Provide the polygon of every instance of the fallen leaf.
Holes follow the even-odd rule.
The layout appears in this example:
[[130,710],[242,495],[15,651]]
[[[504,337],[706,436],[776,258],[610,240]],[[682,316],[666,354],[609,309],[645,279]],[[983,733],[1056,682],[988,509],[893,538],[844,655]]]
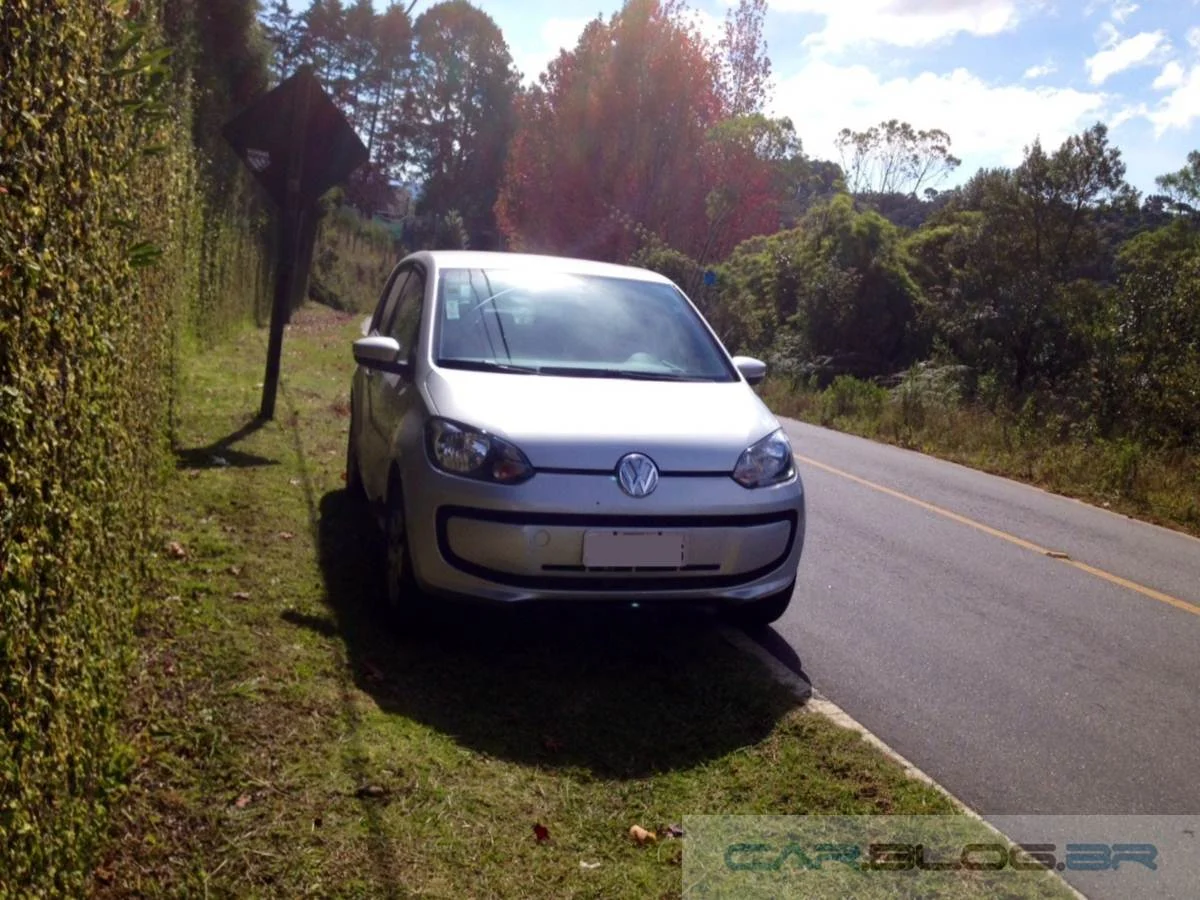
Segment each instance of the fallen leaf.
[[674,838],[680,838],[684,837],[685,833],[683,828],[676,824],[672,824],[659,829],[659,835],[663,837]]
[[244,809],[251,801],[251,796],[248,794],[242,794],[234,801],[234,806],[239,809]]
[[537,842],[540,843],[545,842],[550,840],[550,834],[548,829],[539,823],[535,823],[533,826],[533,831]]
[[629,829],[629,835],[634,841],[640,845],[656,842],[657,838],[655,834],[636,824]]
[[289,484],[292,486],[299,486],[301,483],[300,479],[296,478],[289,479]]
[[591,870],[598,869],[602,865],[598,862],[592,862],[580,861],[580,868],[586,870]]
[[294,538],[295,534],[291,532],[287,531],[281,531],[278,535],[280,539],[286,540],[290,540]]
[[387,792],[385,788],[379,785],[373,784],[361,786],[354,795],[359,799],[379,799],[387,796]]
[[167,546],[167,551],[170,556],[179,559],[187,558],[187,551],[179,541],[172,541]]
[[232,598],[236,600],[243,601],[247,601],[251,599],[251,595],[247,592],[243,591],[239,591],[232,594]]
[[1047,550],[1046,555],[1051,558],[1058,559],[1068,559],[1069,555],[1065,552],[1052,550]]
[[241,566],[231,565],[228,570],[229,574],[236,576],[241,574]]

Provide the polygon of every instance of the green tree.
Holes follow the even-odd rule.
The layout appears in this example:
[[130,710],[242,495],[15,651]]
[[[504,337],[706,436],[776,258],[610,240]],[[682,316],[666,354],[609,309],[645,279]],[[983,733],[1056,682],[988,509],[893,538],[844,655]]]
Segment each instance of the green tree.
[[916,130],[908,123],[893,119],[859,132],[843,128],[836,139],[848,190],[856,196],[868,193],[917,195],[924,187],[936,185],[960,165],[961,161],[950,153],[951,140],[948,134],[940,129]]
[[926,347],[916,319],[920,291],[909,272],[899,230],[876,212],[854,210],[852,199],[844,194],[812,207],[798,228],[742,243],[719,270],[720,302],[712,317],[725,338],[740,351],[768,355],[784,372],[821,357],[853,357],[861,375],[882,375],[902,368],[919,358]]
[[1124,430],[1165,443],[1192,444],[1200,439],[1200,231],[1182,219],[1156,230],[1137,235],[1121,248],[1118,259],[1121,272],[1113,304],[1110,337],[1116,364],[1108,408],[1108,427],[1120,423]]
[[1098,224],[1105,210],[1129,206],[1137,200],[1126,183],[1119,149],[1109,145],[1105,126],[1101,124],[1068,139],[1051,155],[1037,142],[1027,149],[1024,161],[1015,170],[983,170],[956,192],[943,211],[908,242],[925,293],[927,318],[945,337],[959,359],[983,372],[994,373],[1014,397],[1062,384],[1083,365],[1091,350],[1087,338],[1099,313],[1093,276],[1111,250]]
[[300,54],[303,60],[312,66],[315,74],[338,99],[342,100],[347,38],[346,25],[346,13],[341,0],[312,0],[311,4],[302,16],[304,24],[303,37],[300,43]]
[[432,6],[418,17],[414,29],[414,67],[405,106],[411,122],[413,160],[424,179],[421,211],[440,216],[456,209],[461,216],[473,247],[494,247],[498,242],[493,212],[508,146],[515,125],[513,103],[519,89],[519,77],[502,34],[492,18],[465,0],[448,0]]
[[271,63],[271,71],[275,82],[282,81],[292,74],[299,52],[304,33],[304,23],[300,16],[293,13],[288,0],[272,0],[263,19],[264,31],[273,48]]
[[1186,166],[1176,172],[1160,176],[1156,180],[1158,187],[1175,201],[1191,212],[1200,211],[1200,150],[1193,150],[1188,154]]
[[412,62],[412,24],[407,8],[393,2],[376,20],[374,30],[374,62],[366,74],[360,98],[365,143],[372,161],[382,171],[397,177],[408,160],[409,131],[402,101],[410,74]]

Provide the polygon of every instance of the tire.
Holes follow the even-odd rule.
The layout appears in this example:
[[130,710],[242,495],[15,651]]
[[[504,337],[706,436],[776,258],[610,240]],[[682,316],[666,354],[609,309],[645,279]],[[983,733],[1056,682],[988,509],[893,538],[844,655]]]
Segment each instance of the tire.
[[351,498],[356,501],[365,499],[366,495],[358,457],[356,435],[357,425],[354,413],[354,405],[352,396],[351,401],[351,412],[347,440],[346,465],[346,491]]
[[426,599],[415,578],[408,544],[402,492],[394,482],[389,492],[384,515],[384,531],[386,584],[385,595],[386,613],[396,623],[407,624],[420,618],[425,611]]
[[758,627],[772,624],[784,615],[790,603],[796,584],[795,578],[785,589],[758,599],[728,606],[725,611],[725,618],[732,624],[743,627]]

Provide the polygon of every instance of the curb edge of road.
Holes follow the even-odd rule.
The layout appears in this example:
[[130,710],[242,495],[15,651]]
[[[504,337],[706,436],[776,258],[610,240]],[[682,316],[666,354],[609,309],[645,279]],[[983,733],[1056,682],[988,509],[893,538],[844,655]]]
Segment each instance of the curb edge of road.
[[[765,647],[738,628],[724,626],[720,633],[729,644],[753,657],[763,664],[776,680],[793,692],[807,711],[824,716],[836,725],[858,733],[863,740],[899,766],[910,777],[938,791],[961,813],[979,822],[999,836],[1011,840],[975,810],[885,742],[837,705],[823,696],[807,681],[782,662]],[[1057,872],[1050,872],[1063,887],[1078,900],[1088,899],[1069,883]]]

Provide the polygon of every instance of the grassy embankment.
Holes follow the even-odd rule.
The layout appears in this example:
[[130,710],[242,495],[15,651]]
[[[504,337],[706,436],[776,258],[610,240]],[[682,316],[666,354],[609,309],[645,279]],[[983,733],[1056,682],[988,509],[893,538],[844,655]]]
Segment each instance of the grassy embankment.
[[1070,427],[1032,426],[1020,417],[960,403],[935,383],[913,381],[890,391],[869,383],[842,377],[824,391],[797,387],[782,379],[766,380],[760,394],[777,414],[912,449],[1006,477],[1020,480],[1135,517],[1200,535],[1200,456],[1185,449],[1169,450],[1151,448],[1134,441],[1087,440],[1072,436]]

